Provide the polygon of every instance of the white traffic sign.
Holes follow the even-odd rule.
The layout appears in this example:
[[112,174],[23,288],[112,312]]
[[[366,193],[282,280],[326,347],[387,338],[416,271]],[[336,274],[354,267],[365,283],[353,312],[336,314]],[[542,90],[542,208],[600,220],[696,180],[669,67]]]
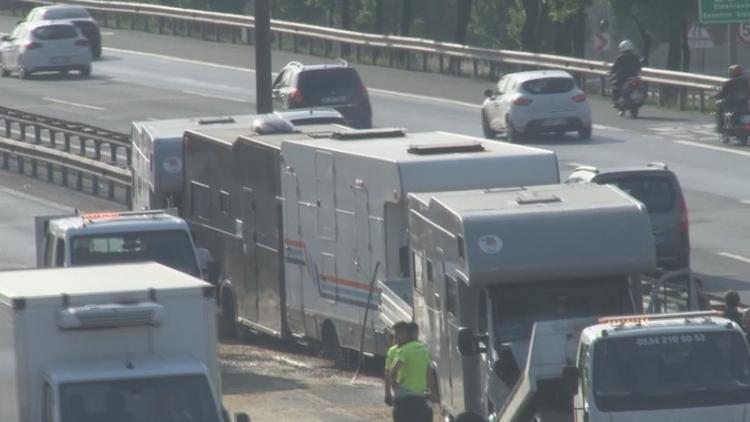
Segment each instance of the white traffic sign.
[[737,26],[737,31],[738,29],[737,35],[739,40],[746,44],[750,44],[750,22],[743,22]]
[[693,24],[688,32],[688,44],[691,49],[709,49],[714,47],[714,42],[706,28],[698,24]]
[[609,34],[605,33],[600,33],[596,32],[598,33],[594,33],[594,50],[597,52],[601,52],[607,50],[609,47],[610,39]]

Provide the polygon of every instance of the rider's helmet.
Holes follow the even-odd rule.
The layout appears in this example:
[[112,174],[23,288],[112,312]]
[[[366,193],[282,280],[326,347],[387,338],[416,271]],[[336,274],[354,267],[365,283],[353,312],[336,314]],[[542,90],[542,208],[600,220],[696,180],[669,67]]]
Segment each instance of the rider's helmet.
[[629,40],[624,40],[619,44],[618,49],[621,52],[632,51],[634,48],[634,44]]
[[744,70],[741,65],[735,64],[734,64],[729,67],[728,72],[730,77],[733,78],[741,77],[743,75],[744,71]]

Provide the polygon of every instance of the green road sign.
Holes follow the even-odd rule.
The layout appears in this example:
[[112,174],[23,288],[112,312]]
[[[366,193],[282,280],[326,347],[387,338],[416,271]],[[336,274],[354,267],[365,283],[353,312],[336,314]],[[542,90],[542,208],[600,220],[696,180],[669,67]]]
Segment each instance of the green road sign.
[[700,22],[704,24],[729,23],[737,23],[750,21],[750,0],[700,0]]

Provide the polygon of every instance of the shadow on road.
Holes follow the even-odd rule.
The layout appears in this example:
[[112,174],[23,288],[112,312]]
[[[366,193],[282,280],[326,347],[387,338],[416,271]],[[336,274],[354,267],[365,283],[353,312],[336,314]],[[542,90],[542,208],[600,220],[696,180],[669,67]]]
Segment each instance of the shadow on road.
[[291,378],[285,378],[273,376],[263,375],[251,372],[223,372],[221,377],[222,381],[222,390],[224,394],[249,394],[263,392],[296,390],[308,388],[305,384],[299,382]]

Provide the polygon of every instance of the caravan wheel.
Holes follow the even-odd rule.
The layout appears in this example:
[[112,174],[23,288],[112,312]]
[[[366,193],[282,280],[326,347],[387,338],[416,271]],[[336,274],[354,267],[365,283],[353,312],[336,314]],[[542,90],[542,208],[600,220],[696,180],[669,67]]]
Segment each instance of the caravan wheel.
[[322,340],[322,349],[324,357],[332,360],[337,368],[342,368],[346,366],[345,352],[341,347],[335,328],[329,320],[325,320],[321,334]]

